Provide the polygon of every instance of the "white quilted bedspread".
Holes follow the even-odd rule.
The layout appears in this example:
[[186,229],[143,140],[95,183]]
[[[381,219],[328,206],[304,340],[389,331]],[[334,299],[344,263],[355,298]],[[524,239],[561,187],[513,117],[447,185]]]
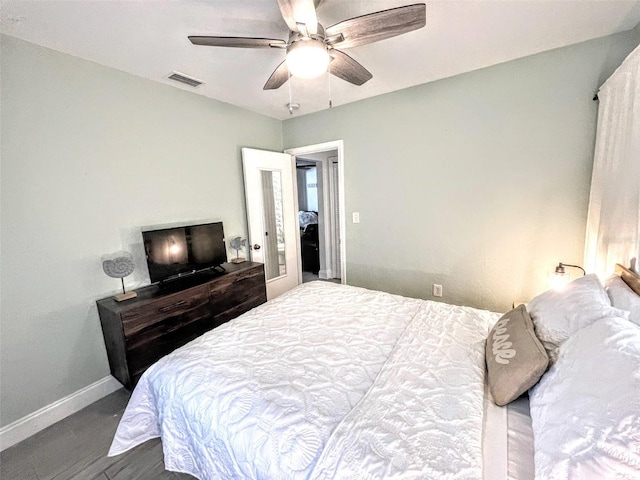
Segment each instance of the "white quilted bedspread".
[[157,362],[144,374],[134,392],[118,427],[109,455],[117,455],[149,439],[162,437],[166,469],[188,473],[201,479],[420,478],[482,479],[483,347],[489,324],[497,314],[323,282],[314,282],[299,287],[206,334]]

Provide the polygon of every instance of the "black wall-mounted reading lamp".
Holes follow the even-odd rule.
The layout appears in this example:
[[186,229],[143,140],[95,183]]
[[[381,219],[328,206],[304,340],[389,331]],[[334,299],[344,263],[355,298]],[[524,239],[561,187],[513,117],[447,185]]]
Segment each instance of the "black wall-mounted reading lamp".
[[586,275],[586,271],[582,267],[577,265],[565,264],[561,262],[560,262],[556,268],[555,269],[555,274],[558,275],[564,275],[565,273],[565,267],[571,267],[580,269],[583,273],[583,276]]
[[565,273],[565,267],[577,268],[583,271],[583,275],[587,275],[585,271],[581,266],[575,265],[567,264],[560,262],[556,268],[554,274],[549,276],[549,286],[556,290],[563,290],[570,281],[570,275]]

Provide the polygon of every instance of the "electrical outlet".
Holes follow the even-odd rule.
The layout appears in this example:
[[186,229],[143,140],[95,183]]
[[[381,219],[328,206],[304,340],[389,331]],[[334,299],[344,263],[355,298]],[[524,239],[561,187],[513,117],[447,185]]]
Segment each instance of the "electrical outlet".
[[353,212],[352,215],[352,219],[353,223],[360,223],[360,217],[359,212]]
[[433,296],[436,297],[442,297],[443,295],[443,289],[442,285],[437,284],[433,284]]

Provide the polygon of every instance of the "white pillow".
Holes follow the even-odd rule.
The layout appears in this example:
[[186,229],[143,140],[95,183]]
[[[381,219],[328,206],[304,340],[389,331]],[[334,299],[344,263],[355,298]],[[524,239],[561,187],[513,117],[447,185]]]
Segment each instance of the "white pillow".
[[635,293],[624,281],[619,275],[613,275],[605,281],[605,288],[609,296],[612,306],[630,312],[630,320],[640,326],[640,296]]
[[572,479],[591,480],[640,478],[640,327],[624,319],[613,317],[599,320],[579,331],[560,347],[558,360],[529,393],[535,451],[535,479],[565,480]]
[[573,334],[597,320],[609,316],[616,316],[628,318],[629,313],[612,307],[608,296],[598,277],[594,274],[589,274],[571,282],[562,291],[548,290],[537,296],[528,303],[527,309],[534,323],[536,334],[548,353],[551,362],[555,361],[558,347]]

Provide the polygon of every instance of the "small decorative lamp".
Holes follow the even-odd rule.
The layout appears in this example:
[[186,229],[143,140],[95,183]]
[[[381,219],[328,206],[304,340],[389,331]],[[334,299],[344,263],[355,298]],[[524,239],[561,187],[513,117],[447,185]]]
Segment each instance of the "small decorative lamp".
[[570,281],[571,279],[571,275],[565,272],[565,267],[577,268],[583,271],[583,275],[587,275],[585,271],[581,266],[575,265],[567,264],[560,262],[556,268],[554,273],[550,276],[549,281],[550,287],[556,290],[563,290]]
[[247,240],[237,236],[233,238],[229,243],[231,247],[236,251],[236,258],[231,261],[231,262],[236,264],[246,262],[245,258],[239,258],[239,250],[246,246]]
[[133,291],[126,292],[123,278],[129,275],[134,271],[135,267],[132,255],[128,252],[121,251],[108,255],[102,256],[102,263],[103,269],[106,275],[113,278],[121,278],[123,293],[114,296],[114,299],[118,302],[137,297],[137,293]]

